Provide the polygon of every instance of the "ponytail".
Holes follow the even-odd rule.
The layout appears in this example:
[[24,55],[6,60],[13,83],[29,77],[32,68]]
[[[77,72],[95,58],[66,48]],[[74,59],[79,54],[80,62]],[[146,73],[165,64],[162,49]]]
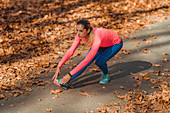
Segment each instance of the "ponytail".
[[94,40],[95,35],[93,29],[89,34],[89,36],[86,43],[87,43],[87,46],[91,46]]

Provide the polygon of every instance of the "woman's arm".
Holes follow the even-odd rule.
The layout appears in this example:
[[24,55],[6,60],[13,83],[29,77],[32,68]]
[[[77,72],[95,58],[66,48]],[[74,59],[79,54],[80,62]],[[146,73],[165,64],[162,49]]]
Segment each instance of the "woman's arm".
[[100,47],[101,41],[99,40],[94,40],[93,44],[90,51],[89,52],[86,56],[84,60],[79,63],[70,73],[72,75],[73,75],[79,71],[91,61],[94,57],[98,51],[99,47]]
[[59,63],[58,66],[59,67],[61,68],[66,61],[71,57],[78,46],[80,42],[80,40],[77,35],[76,35],[75,39],[72,45],[68,51],[66,53]]

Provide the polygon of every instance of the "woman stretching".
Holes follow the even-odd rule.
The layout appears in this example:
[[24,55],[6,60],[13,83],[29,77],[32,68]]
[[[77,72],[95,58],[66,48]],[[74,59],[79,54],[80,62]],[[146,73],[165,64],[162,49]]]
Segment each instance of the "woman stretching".
[[[106,62],[119,52],[123,45],[123,42],[120,36],[116,33],[111,30],[100,28],[92,28],[89,23],[88,20],[82,19],[77,23],[76,31],[77,29],[77,34],[73,43],[69,50],[66,53],[59,63],[57,67],[57,69],[52,79],[54,80],[54,84],[65,89],[67,89],[70,81],[77,77],[78,76],[95,60],[95,64],[100,68],[103,73],[102,72],[101,78],[99,82],[99,84],[107,84],[110,78],[110,73],[109,75],[107,64]],[[60,69],[67,60],[71,57],[78,46],[83,39],[86,42],[87,46],[91,46],[91,47],[88,52],[84,59],[70,72],[61,79],[57,79],[59,74],[61,73]]]

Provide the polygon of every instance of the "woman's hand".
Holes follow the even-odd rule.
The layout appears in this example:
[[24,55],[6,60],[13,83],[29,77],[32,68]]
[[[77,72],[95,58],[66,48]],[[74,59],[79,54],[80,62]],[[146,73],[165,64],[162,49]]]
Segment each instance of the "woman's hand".
[[52,79],[52,80],[57,79],[60,73],[61,73],[60,69],[61,68],[57,66],[57,69]]

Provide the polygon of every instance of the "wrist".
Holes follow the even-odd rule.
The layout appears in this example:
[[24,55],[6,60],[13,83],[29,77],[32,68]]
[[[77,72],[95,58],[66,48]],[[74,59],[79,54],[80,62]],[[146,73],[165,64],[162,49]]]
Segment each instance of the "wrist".
[[73,75],[71,75],[70,71],[68,74],[71,78]]

